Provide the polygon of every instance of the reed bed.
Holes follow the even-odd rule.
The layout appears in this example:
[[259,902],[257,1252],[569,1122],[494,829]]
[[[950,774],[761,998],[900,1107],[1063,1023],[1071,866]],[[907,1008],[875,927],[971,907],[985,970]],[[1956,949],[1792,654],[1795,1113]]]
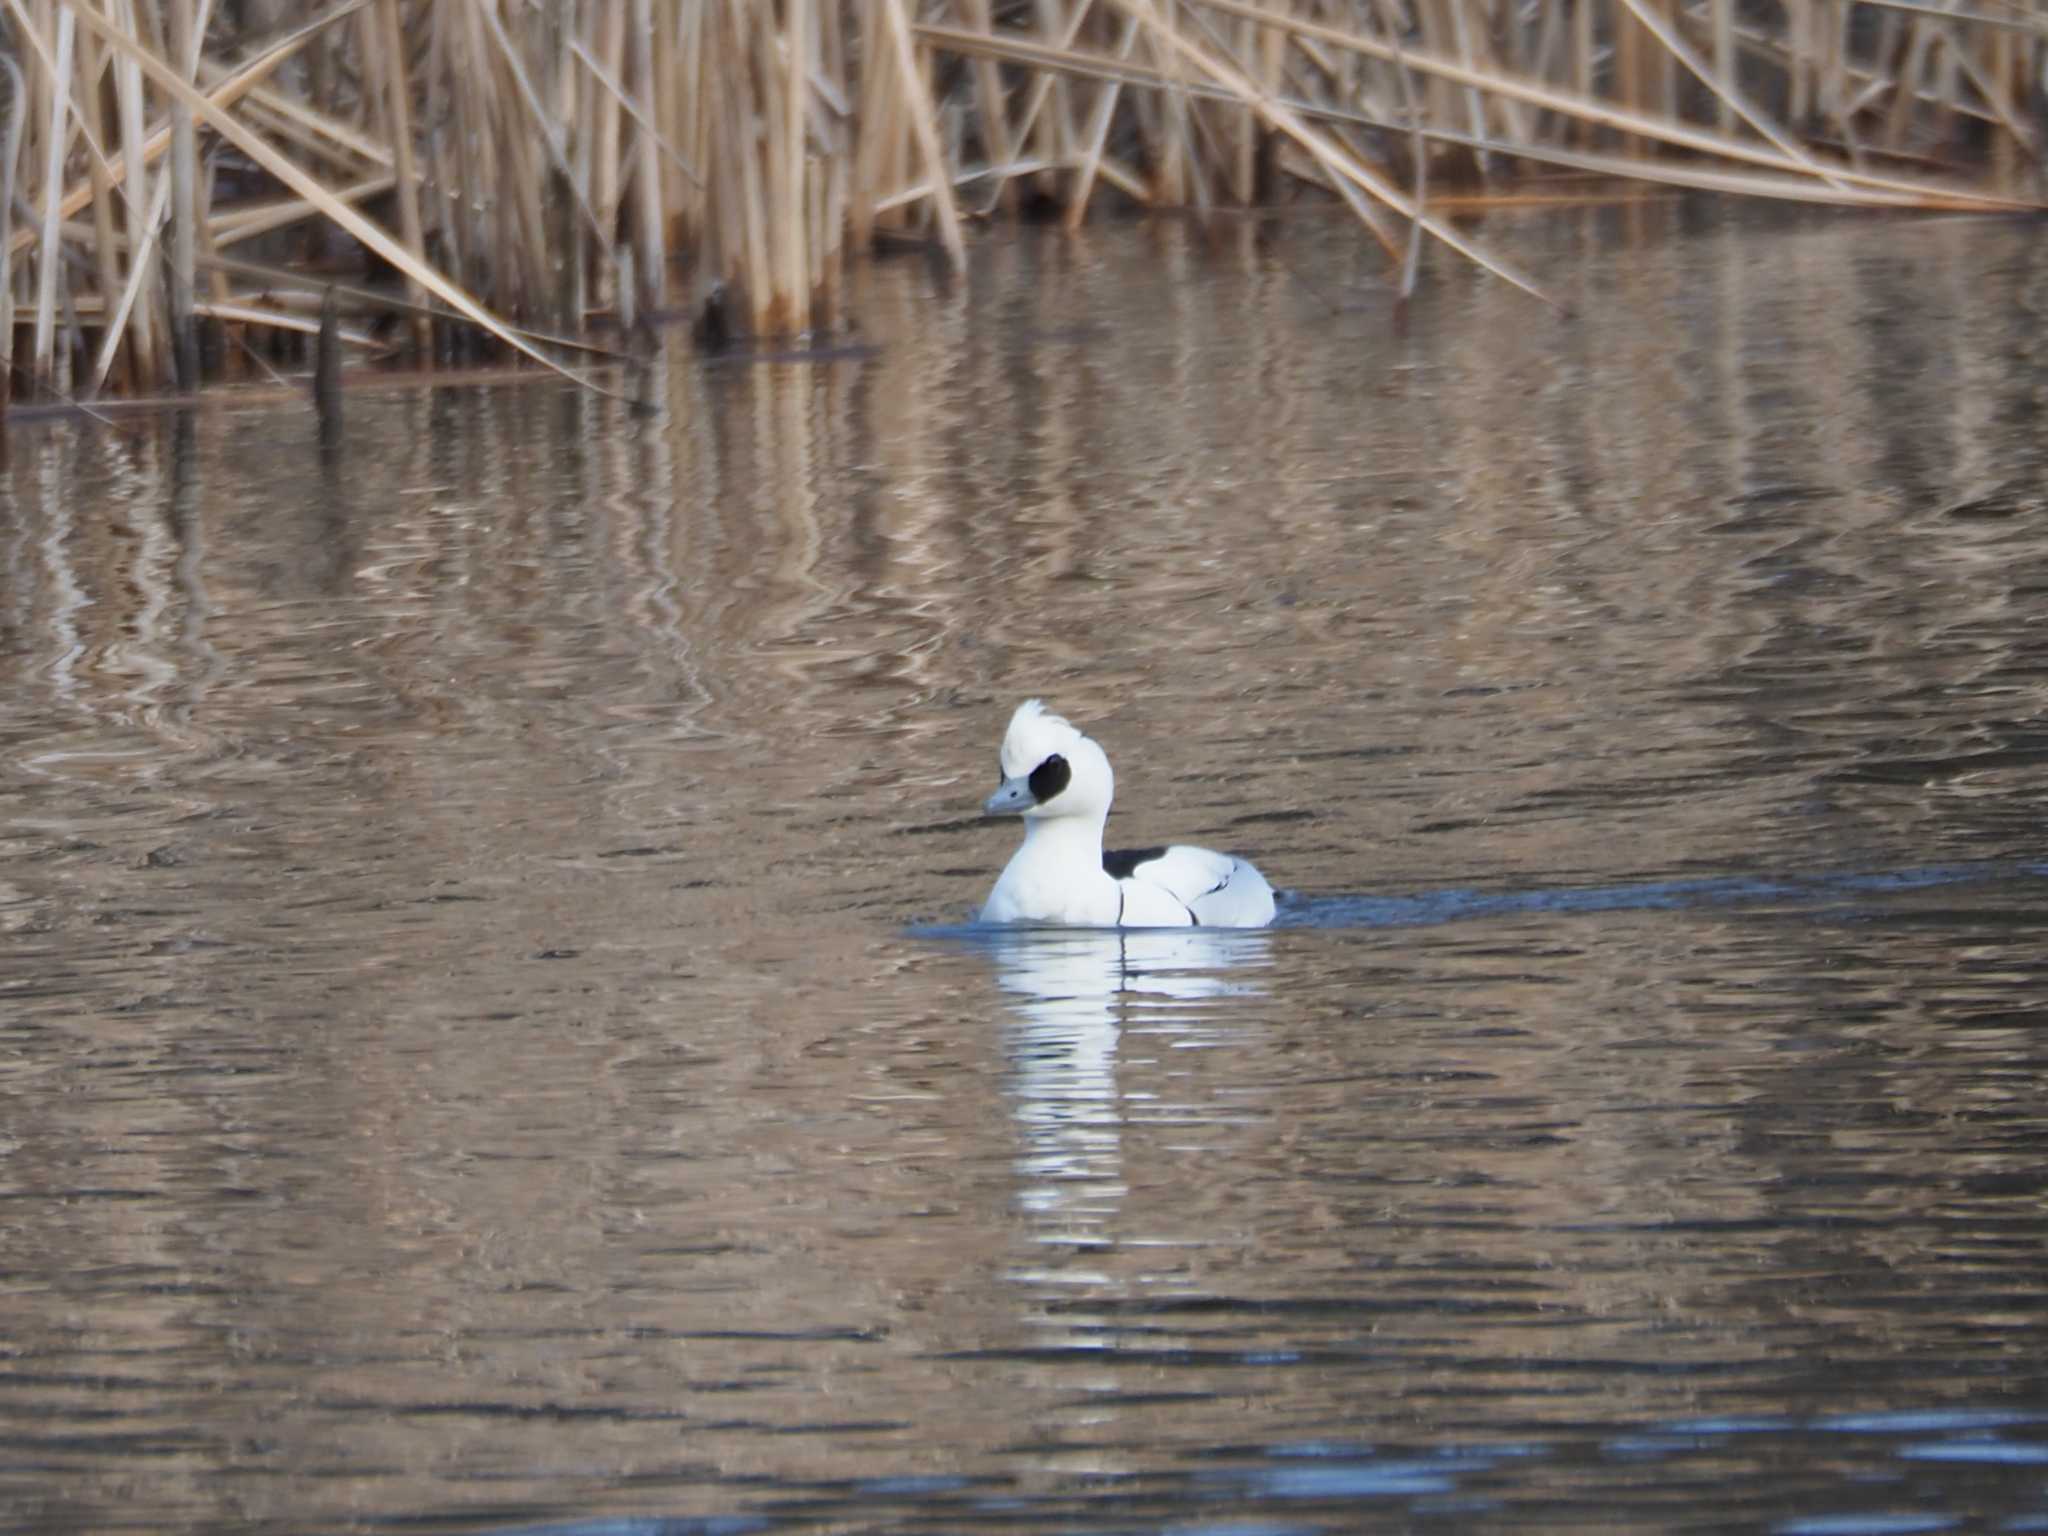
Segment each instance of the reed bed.
[[845,263],[879,244],[921,244],[957,267],[977,220],[1030,215],[1078,225],[1100,209],[1226,209],[1333,198],[1382,246],[1405,293],[1431,240],[1539,293],[1443,213],[1447,190],[1508,189],[1551,173],[1860,207],[2007,210],[2037,207],[2048,0],[1775,0],[341,0],[0,0],[0,391],[66,397],[151,392],[302,364],[305,338],[321,332],[355,354],[444,364],[503,347],[559,368],[577,339],[689,307],[707,338],[828,332],[839,325]]

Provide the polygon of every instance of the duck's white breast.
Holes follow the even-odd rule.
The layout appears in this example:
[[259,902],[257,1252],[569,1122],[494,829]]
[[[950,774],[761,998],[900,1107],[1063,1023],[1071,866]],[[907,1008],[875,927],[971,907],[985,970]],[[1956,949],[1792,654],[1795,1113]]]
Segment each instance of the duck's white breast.
[[982,909],[981,920],[993,923],[1030,922],[1076,926],[1105,927],[1118,925],[1121,903],[1115,882],[1103,871],[1063,860],[1027,857],[1031,850],[1028,844],[1006,866]]

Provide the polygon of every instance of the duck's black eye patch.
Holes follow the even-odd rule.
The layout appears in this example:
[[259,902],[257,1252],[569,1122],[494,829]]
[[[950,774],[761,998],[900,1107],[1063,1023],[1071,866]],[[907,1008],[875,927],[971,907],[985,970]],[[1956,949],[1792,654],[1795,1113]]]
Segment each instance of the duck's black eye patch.
[[1028,786],[1036,802],[1042,804],[1055,797],[1067,787],[1071,778],[1071,768],[1062,755],[1054,754],[1042,761],[1031,773],[1028,780]]

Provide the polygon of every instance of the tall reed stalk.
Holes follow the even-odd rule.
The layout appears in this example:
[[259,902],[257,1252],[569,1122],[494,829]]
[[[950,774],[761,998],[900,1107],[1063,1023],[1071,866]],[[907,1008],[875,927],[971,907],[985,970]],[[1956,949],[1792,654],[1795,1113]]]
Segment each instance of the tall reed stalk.
[[846,259],[877,242],[920,242],[957,267],[977,218],[1047,211],[1076,226],[1102,207],[1203,209],[1333,196],[1384,246],[1404,288],[1423,244],[1437,241],[1535,291],[1440,214],[1442,196],[1554,172],[1861,207],[2012,209],[2038,205],[2048,0],[1786,0],[1763,10],[1726,0],[725,0],[0,0],[0,348],[15,395],[191,386],[208,360],[315,333],[330,290],[342,312],[331,332],[359,355],[465,356],[478,335],[556,366],[576,334],[713,294],[729,328],[778,337],[838,327]]

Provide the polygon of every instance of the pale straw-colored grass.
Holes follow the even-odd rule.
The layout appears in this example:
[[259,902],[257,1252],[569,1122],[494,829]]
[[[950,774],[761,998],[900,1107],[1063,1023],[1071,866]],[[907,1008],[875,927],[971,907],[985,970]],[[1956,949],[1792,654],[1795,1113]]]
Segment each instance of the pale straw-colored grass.
[[[921,242],[954,267],[966,262],[976,221],[1030,211],[1077,227],[1106,208],[1212,210],[1321,196],[1341,204],[1388,254],[1390,283],[1410,289],[1433,244],[1540,295],[1542,274],[1515,271],[1447,210],[1524,194],[1555,170],[1714,194],[1869,208],[2011,210],[2037,208],[2048,0],[1787,0],[1763,11],[1728,0],[532,0],[0,0],[0,344],[15,393],[153,392],[196,380],[201,327],[220,327],[231,344],[211,352],[268,369],[260,353],[317,330],[323,295],[340,311],[333,341],[359,358],[472,356],[475,337],[560,369],[574,339],[659,309],[695,308],[714,292],[730,328],[777,337],[837,329],[846,260],[877,242]],[[362,282],[366,253],[390,269]]]

